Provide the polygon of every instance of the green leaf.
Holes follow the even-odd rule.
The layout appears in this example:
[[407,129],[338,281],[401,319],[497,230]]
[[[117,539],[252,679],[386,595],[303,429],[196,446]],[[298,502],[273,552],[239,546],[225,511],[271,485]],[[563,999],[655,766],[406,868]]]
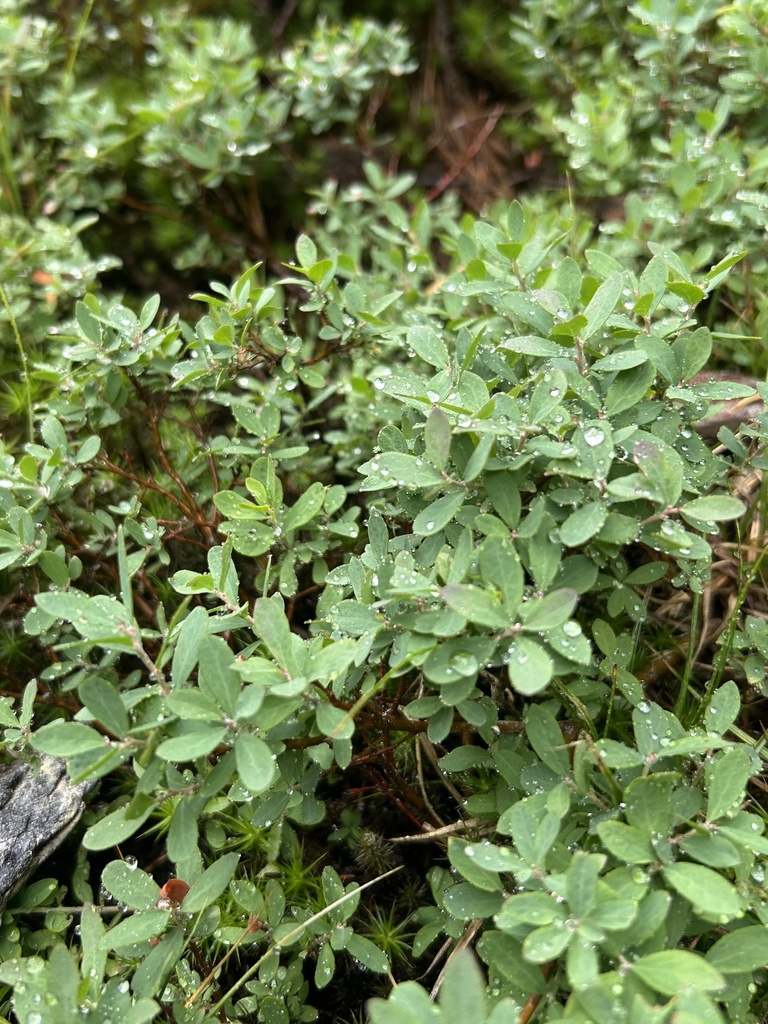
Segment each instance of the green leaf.
[[498,912],[501,907],[503,898],[501,893],[484,891],[469,883],[463,882],[453,886],[444,894],[444,901],[446,908],[451,915],[462,920],[466,920],[489,917]]
[[254,629],[257,636],[263,641],[280,668],[287,669],[290,662],[292,653],[291,630],[285,614],[281,597],[277,594],[270,598],[260,598],[255,602],[253,614]]
[[510,529],[516,529],[519,524],[521,512],[521,501],[519,489],[512,474],[505,472],[488,472],[484,478],[486,490],[495,510]]
[[629,824],[648,835],[651,839],[660,835],[665,835],[670,827],[673,818],[671,793],[672,787],[671,775],[659,773],[652,775],[636,777],[624,790],[624,814]]
[[566,963],[568,979],[575,990],[584,989],[596,983],[599,975],[599,963],[596,949],[593,942],[583,940],[578,934],[568,946]]
[[530,423],[535,424],[544,422],[552,411],[563,402],[567,389],[567,380],[564,373],[559,370],[545,372],[536,385],[529,401],[528,418]]
[[326,275],[333,272],[335,268],[334,260],[328,259],[321,259],[311,265],[307,270],[307,278],[316,284],[324,279]]
[[128,619],[133,618],[133,598],[132,585],[125,543],[125,532],[123,524],[118,527],[117,536],[117,558],[120,592]]
[[569,771],[570,763],[563,734],[552,713],[546,707],[536,704],[530,704],[525,717],[526,735],[532,748],[544,764],[558,775],[567,776]]
[[718,991],[725,986],[725,981],[720,973],[700,955],[683,950],[670,950],[651,953],[636,960],[632,965],[632,969],[645,984],[663,995],[676,996],[684,989],[689,988],[703,992]]
[[520,923],[538,926],[548,925],[553,922],[557,922],[561,925],[565,918],[565,913],[562,905],[557,903],[554,897],[548,894],[539,892],[530,892],[513,895],[507,898],[495,919],[499,928],[513,931]]
[[564,321],[556,323],[549,332],[551,337],[561,337],[576,338],[588,324],[587,318],[582,314],[578,314]]
[[680,523],[670,520],[665,520],[658,528],[653,524],[646,525],[641,532],[641,540],[658,551],[675,557],[696,560],[711,559],[711,549],[707,541],[695,534],[685,531]]
[[126,816],[129,809],[128,804],[111,812],[86,830],[82,843],[85,848],[93,851],[110,849],[123,842],[139,830],[155,808],[153,802],[138,815],[134,817]]
[[102,329],[101,324],[84,302],[78,301],[75,307],[75,314],[78,325],[84,337],[94,345],[101,346],[101,333]]
[[152,323],[158,311],[160,304],[160,294],[153,294],[144,304],[139,315],[139,325],[144,332]]
[[631,369],[619,372],[609,387],[605,400],[605,410],[611,418],[635,407],[645,396],[655,377],[655,369],[649,362]]
[[106,931],[102,916],[93,904],[85,901],[80,918],[82,954],[81,965],[82,977],[91,979],[91,991],[101,986],[108,954],[103,948],[102,943]]
[[[499,972],[518,989],[531,993],[545,994],[546,990],[546,981],[541,970],[523,959],[520,941],[505,933],[493,930],[484,930],[477,944],[477,952],[485,962]],[[516,1014],[509,1018],[503,1018],[499,1024],[507,1024],[516,1018]]]
[[375,480],[375,487],[403,487],[411,489],[429,488],[446,483],[442,473],[422,459],[409,454],[393,451],[376,454],[372,459],[358,468],[358,472]]
[[713,289],[725,275],[726,277],[728,270],[747,256],[748,252],[744,250],[729,255],[721,260],[707,272],[705,279]]
[[711,869],[701,865],[682,862],[678,862],[664,867],[664,876],[667,882],[699,912],[717,918],[720,922],[738,916],[743,910],[742,900],[737,890],[729,880]]
[[341,676],[343,676],[360,651],[359,643],[352,639],[335,640],[323,647],[312,652],[309,663],[309,669],[307,675],[307,681],[319,680],[324,685],[332,684]]
[[650,863],[657,859],[651,848],[648,837],[638,829],[624,823],[612,820],[600,822],[597,826],[597,832],[606,849],[621,861],[628,864],[641,864]]
[[465,465],[462,472],[462,478],[465,483],[469,483],[475,480],[484,469],[487,463],[495,442],[495,438],[492,432],[483,433]]
[[377,997],[370,1000],[366,1008],[372,1024],[440,1024],[442,1017],[426,991],[417,982],[407,981],[395,987],[387,1000]]
[[594,362],[591,368],[593,372],[611,373],[633,368],[648,362],[648,356],[644,351],[636,349],[627,349],[622,351],[615,352]]
[[500,349],[526,355],[539,356],[547,358],[558,357],[567,357],[569,350],[552,341],[534,336],[527,335],[518,337],[506,337],[498,344]]
[[187,570],[180,570],[171,577],[171,584],[178,593],[183,594],[188,594],[211,593],[214,591],[214,584],[212,576],[208,573],[202,574]]
[[297,529],[313,520],[318,514],[322,508],[325,498],[326,489],[322,483],[315,481],[301,495],[292,507],[288,509],[282,520],[283,529],[287,532]]
[[328,615],[335,628],[342,632],[348,633],[354,636],[373,636],[383,627],[384,621],[377,613],[375,609],[354,600],[346,600],[336,604]]
[[522,601],[524,590],[524,572],[515,546],[507,535],[501,536],[493,535],[484,539],[479,552],[479,562],[482,580],[487,583],[493,584],[500,590],[503,604],[511,622],[515,620]]
[[181,798],[175,805],[166,841],[166,847],[169,858],[176,864],[181,864],[195,855],[198,845],[198,831],[200,814],[203,802],[199,796],[187,796]]
[[110,641],[109,646],[132,649],[133,643],[126,630],[135,628],[125,607],[119,602],[102,595],[91,597],[76,589],[65,592],[45,592],[37,595],[36,600],[39,607],[48,614],[70,622],[80,635],[93,642]]
[[162,742],[157,749],[157,754],[165,760],[183,763],[208,755],[222,742],[226,734],[226,728],[215,724],[197,723],[190,723],[184,732]]
[[468,845],[467,849],[471,849],[471,857],[477,865],[490,871],[507,873],[518,870],[522,867],[522,863],[511,848],[500,846],[485,841]]
[[370,547],[377,564],[382,564],[387,557],[389,549],[389,531],[383,518],[376,508],[370,510],[368,518],[368,532]]
[[148,910],[136,914],[118,923],[108,930],[102,940],[102,948],[113,949],[147,943],[152,938],[164,931],[170,919],[170,912],[161,910]]
[[708,822],[713,822],[726,815],[742,802],[749,778],[753,771],[752,760],[744,747],[736,747],[717,755],[716,759],[707,764],[706,775],[708,797],[706,815]]
[[570,912],[578,918],[586,917],[595,905],[597,894],[597,886],[600,861],[605,859],[582,852],[576,851],[566,874],[566,896],[569,906]]
[[[274,687],[285,683],[286,677],[277,665],[270,659],[254,656],[235,664],[235,668],[243,679],[260,687]],[[235,705],[237,715],[241,700],[245,702],[246,707],[252,708],[254,703],[259,699],[250,686],[250,693],[245,697],[246,690],[242,691]],[[262,694],[262,700],[266,693],[266,689]]]
[[677,504],[682,490],[683,478],[683,461],[675,450],[658,440],[649,438],[634,442],[632,458],[647,482],[649,494],[665,506],[673,506]]
[[235,853],[228,853],[216,859],[192,885],[184,900],[184,913],[196,914],[213,904],[226,889],[233,876],[239,861],[239,855]]
[[39,554],[38,562],[39,566],[50,580],[58,587],[63,587],[67,585],[70,579],[69,572],[66,561],[59,555],[51,551],[44,551]]
[[354,720],[348,711],[325,702],[320,702],[316,708],[316,718],[318,729],[324,734],[335,739],[350,739],[354,733]]
[[[137,997],[144,999],[160,994],[173,970],[177,968],[184,951],[186,940],[183,928],[175,927],[162,936],[158,944],[153,947],[140,963],[131,981],[131,988]],[[122,1018],[121,1024],[127,1024]],[[151,1015],[155,1016],[156,1008]]]
[[317,261],[317,249],[315,243],[306,234],[302,234],[297,238],[295,247],[300,266],[305,270],[311,268]]
[[640,752],[646,757],[657,755],[670,746],[671,742],[679,740],[685,737],[685,732],[679,720],[672,713],[667,711],[654,702],[642,700],[633,711],[632,718],[635,734],[635,741]]
[[560,540],[567,547],[580,547],[593,537],[599,534],[606,521],[609,509],[605,502],[596,501],[586,503],[571,513],[561,525],[559,529]]
[[584,931],[592,924],[602,930],[613,931],[626,931],[633,921],[637,913],[638,905],[634,900],[624,899],[601,898],[589,915]]
[[589,665],[592,660],[592,649],[589,642],[582,632],[580,624],[575,619],[570,619],[561,626],[547,631],[542,638],[549,648],[562,658],[580,665]]
[[518,617],[528,631],[543,632],[562,626],[571,616],[578,601],[578,594],[573,590],[565,588],[553,591],[541,598],[533,598],[521,604],[518,610]]
[[325,942],[322,946],[317,957],[314,975],[314,984],[320,991],[324,988],[332,981],[335,971],[336,964],[334,951],[329,942]]
[[181,718],[194,721],[211,722],[221,724],[222,720],[222,710],[209,696],[196,689],[183,689],[176,691],[172,691],[166,698],[166,706],[173,714]]
[[564,927],[561,922],[538,928],[528,934],[523,943],[523,956],[531,963],[538,964],[557,959],[568,946],[575,933]]
[[199,665],[198,684],[202,692],[217,704],[225,715],[231,717],[234,712],[235,703],[241,688],[241,679],[235,668],[235,657],[230,647],[222,637],[210,635],[204,637],[199,652]]
[[507,665],[508,674],[513,687],[519,692],[527,696],[539,693],[548,686],[554,671],[551,657],[537,642],[529,638],[518,636],[509,647],[509,659]]
[[733,680],[729,680],[717,689],[714,693],[705,714],[704,727],[709,735],[722,736],[734,722],[741,708],[741,698],[738,686]]
[[200,646],[208,631],[208,614],[205,608],[197,605],[185,618],[177,635],[172,664],[172,678],[174,687],[181,687],[186,682],[197,663]]
[[438,407],[432,407],[424,426],[425,453],[427,458],[437,470],[441,471],[445,470],[449,459],[451,443],[451,424],[445,412]]
[[670,281],[667,286],[670,292],[682,298],[688,306],[692,307],[698,304],[706,296],[706,292],[701,288],[696,285],[686,282]]
[[430,504],[417,515],[413,523],[413,533],[418,536],[429,536],[440,531],[452,521],[464,503],[467,493],[462,489],[445,495]]
[[277,767],[271,751],[265,741],[251,733],[241,732],[237,737],[235,743],[235,751],[237,768],[240,780],[247,789],[255,795],[261,794],[271,786],[277,772]]
[[575,306],[580,299],[582,283],[582,272],[577,261],[567,255],[560,263],[557,269],[557,288],[566,298],[571,306]]
[[407,344],[421,359],[440,370],[446,370],[450,364],[450,358],[445,344],[439,336],[434,328],[426,325],[416,325],[409,328],[406,335]]
[[452,867],[456,869],[464,879],[480,889],[491,892],[501,891],[501,884],[498,874],[488,870],[479,865],[475,859],[474,850],[469,843],[456,837],[450,837],[448,843],[448,856]]
[[764,968],[768,963],[768,929],[765,925],[741,927],[719,938],[706,953],[706,959],[711,966],[724,974],[738,974],[747,973]]
[[[46,1010],[46,1024],[67,1024],[77,1017],[79,1009],[78,1000],[79,974],[73,953],[62,943],[57,943],[49,954],[45,972],[50,998],[46,997],[43,1004]],[[27,1014],[21,1013],[18,1019],[28,1022],[36,1020],[35,1012]],[[37,1002],[33,995],[31,1003]],[[31,987],[36,988],[34,980]]]
[[597,744],[597,750],[607,767],[620,769],[641,766],[644,762],[644,758],[641,753],[616,741],[608,739],[600,739]]
[[685,503],[680,509],[681,513],[686,520],[693,523],[700,522],[717,522],[733,520],[741,517],[745,511],[745,507],[741,501],[727,495],[713,495],[695,499]]
[[20,728],[20,722],[12,710],[10,702],[8,698],[0,698],[0,725],[7,726],[11,728]]
[[158,900],[159,894],[159,887],[152,877],[137,867],[132,867],[124,861],[117,860],[108,863],[102,873],[102,884],[111,895],[119,902],[134,910],[146,910],[152,908]]
[[712,348],[712,337],[710,332],[706,327],[701,327],[691,333],[682,335],[675,345],[675,351],[682,347],[682,380],[689,381],[704,367],[709,360]]
[[31,735],[30,742],[33,748],[45,754],[60,757],[69,757],[107,746],[107,739],[91,728],[81,723],[57,720],[44,726]]
[[679,847],[688,857],[700,863],[714,868],[735,867],[740,863],[741,857],[737,847],[724,836],[707,831],[703,833],[695,833],[680,840]]
[[80,698],[95,719],[116,737],[123,738],[130,728],[128,715],[124,704],[114,686],[106,680],[100,677],[91,677],[83,682],[78,689]]
[[346,945],[346,950],[366,968],[376,973],[385,974],[390,971],[390,961],[384,952],[369,939],[357,934],[353,934],[349,938]]
[[[537,303],[528,295],[521,291],[509,290],[504,293],[502,301],[504,306],[512,313],[513,317],[517,318],[534,329],[538,334],[545,336],[549,334],[553,324],[553,316]],[[511,340],[508,344],[514,344]]]
[[624,273],[616,272],[609,277],[598,287],[584,311],[587,323],[581,332],[582,339],[586,340],[598,331],[613,312],[621,296],[624,279]]
[[443,1024],[483,1024],[486,1020],[486,1006],[485,981],[474,957],[468,949],[459,949],[451,958],[440,992],[439,1001]]
[[440,595],[448,607],[470,621],[495,630],[503,630],[509,626],[510,620],[500,601],[496,600],[488,591],[471,585],[456,584],[450,583],[440,589]]

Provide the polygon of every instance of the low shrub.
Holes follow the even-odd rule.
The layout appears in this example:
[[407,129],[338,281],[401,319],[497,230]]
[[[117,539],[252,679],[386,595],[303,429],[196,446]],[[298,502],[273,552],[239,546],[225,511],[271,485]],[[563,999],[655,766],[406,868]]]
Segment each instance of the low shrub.
[[[642,247],[639,219],[602,233],[563,196],[531,196],[470,216],[451,195],[426,203],[410,174],[391,176],[367,159],[359,183],[318,182],[292,254],[241,270],[244,231],[229,251],[215,202],[258,216],[260,189],[316,129],[352,125],[362,140],[391,81],[412,67],[402,30],[366,22],[323,24],[275,58],[239,20],[187,19],[184,9],[152,9],[115,66],[139,62],[131,87],[92,102],[115,34],[86,11],[68,34],[24,5],[3,7],[10,126],[4,158],[3,358],[11,376],[2,411],[8,430],[0,452],[0,560],[6,693],[0,699],[3,756],[37,766],[40,756],[65,757],[72,780],[91,787],[80,846],[18,889],[0,918],[0,1010],[20,1022],[306,1021],[367,1015],[374,1024],[505,1021],[750,1022],[764,1018],[768,930],[765,817],[757,784],[763,760],[748,702],[763,695],[768,643],[763,573],[768,385],[708,367],[753,345],[728,306],[757,280],[750,233],[701,242],[698,205],[681,246],[663,230]],[[90,255],[126,179],[184,213],[156,251],[215,279],[181,308],[98,289],[112,258]],[[681,4],[671,34],[751,16],[747,4],[682,22]],[[638,5],[628,37],[662,32],[659,5]],[[30,178],[25,116],[47,178]],[[718,139],[728,123],[717,103],[699,126]],[[532,34],[548,28],[544,1],[526,4]],[[692,53],[678,37],[668,62],[677,65]],[[698,186],[679,175],[673,203]]]

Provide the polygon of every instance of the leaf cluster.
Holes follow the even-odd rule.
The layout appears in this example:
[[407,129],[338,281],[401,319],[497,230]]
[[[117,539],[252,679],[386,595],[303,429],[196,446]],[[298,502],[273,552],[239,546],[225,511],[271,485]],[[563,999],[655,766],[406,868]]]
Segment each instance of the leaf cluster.
[[[596,235],[573,208],[540,198],[496,204],[486,217],[461,213],[453,199],[427,203],[410,175],[388,176],[370,159],[358,185],[319,187],[288,264],[240,269],[192,296],[192,312],[97,290],[98,263],[74,245],[67,268],[82,267],[62,310],[20,273],[2,287],[12,340],[5,354],[25,389],[0,456],[0,567],[10,627],[26,646],[0,703],[3,755],[35,762],[39,753],[66,759],[72,779],[97,784],[71,875],[33,881],[5,908],[0,925],[2,1009],[22,1020],[129,1022],[312,1021],[342,993],[358,992],[374,1024],[523,1020],[732,1022],[756,1019],[768,960],[765,815],[750,780],[762,772],[762,751],[742,725],[742,699],[762,683],[768,647],[759,606],[723,624],[710,673],[696,666],[697,618],[725,545],[764,531],[765,510],[743,481],[765,469],[767,386],[708,374],[724,335],[706,317],[751,258],[747,244],[691,253],[659,234],[642,258],[613,234]],[[49,220],[63,226],[49,252],[73,246],[80,202],[108,212],[118,150],[181,205],[246,177],[265,152],[277,159],[291,118],[322,131],[332,122],[357,123],[364,99],[411,66],[401,31],[362,21],[319,27],[269,64],[243,22],[192,18],[169,7],[149,25],[139,84],[96,104],[49,20],[5,11],[10,81],[33,79],[24,99],[53,148]],[[678,601],[691,610],[687,660],[678,685],[650,688],[642,673],[658,605]],[[667,62],[693,60],[686,42],[717,16],[675,6]],[[52,224],[30,218],[24,178],[16,173],[12,229],[37,244]],[[702,436],[724,403],[748,403],[752,423]],[[428,973],[438,949],[450,955],[437,1004],[412,975]],[[528,33],[547,30],[572,7],[528,3]],[[660,35],[661,7],[633,7],[628,35]],[[738,600],[761,578],[761,557],[744,549]],[[101,27],[84,18],[78,30],[89,68]],[[25,341],[38,327],[48,331],[45,351]],[[21,161],[21,121],[6,156]]]

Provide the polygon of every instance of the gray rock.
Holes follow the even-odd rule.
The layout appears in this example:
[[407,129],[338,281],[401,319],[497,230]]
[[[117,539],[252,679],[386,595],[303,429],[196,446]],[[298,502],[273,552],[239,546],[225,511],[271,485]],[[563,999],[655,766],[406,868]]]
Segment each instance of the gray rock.
[[18,762],[0,765],[0,913],[12,895],[18,891],[31,873],[54,852],[76,824],[83,810],[83,798],[94,783],[72,784],[67,773],[65,761],[41,754],[39,764],[34,766]]

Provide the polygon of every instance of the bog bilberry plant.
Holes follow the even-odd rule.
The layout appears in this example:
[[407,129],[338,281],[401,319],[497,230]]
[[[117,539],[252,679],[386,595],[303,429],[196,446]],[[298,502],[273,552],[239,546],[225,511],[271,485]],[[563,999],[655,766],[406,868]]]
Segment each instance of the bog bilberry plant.
[[[71,779],[92,784],[75,861],[52,861],[10,900],[0,919],[0,1011],[20,1021],[305,1021],[364,1013],[376,1024],[526,1021],[737,1022],[761,1019],[768,947],[765,814],[751,781],[763,768],[747,702],[762,689],[768,650],[762,582],[768,389],[756,379],[708,373],[727,351],[743,357],[753,343],[733,309],[735,296],[763,288],[752,232],[703,236],[709,192],[704,171],[721,138],[746,158],[752,151],[702,84],[688,102],[709,102],[688,119],[681,97],[652,114],[591,94],[586,57],[556,86],[574,97],[574,126],[608,119],[574,148],[603,147],[582,180],[625,190],[634,117],[652,140],[670,124],[647,214],[656,224],[644,248],[631,222],[593,236],[591,220],[560,195],[495,203],[484,216],[462,212],[455,197],[424,201],[413,174],[389,175],[366,159],[359,184],[319,186],[291,252],[230,273],[249,243],[224,254],[230,204],[253,216],[282,152],[338,125],[374,139],[373,114],[412,64],[403,29],[370,22],[322,23],[275,58],[236,16],[219,21],[161,5],[131,30],[136,78],[94,105],[88,69],[104,69],[98,45],[116,44],[109,22],[85,14],[67,30],[49,16],[6,3],[0,17],[8,43],[4,207],[12,241],[2,254],[3,358],[14,373],[1,412],[10,429],[0,454],[0,561],[8,685],[0,701],[3,756],[35,765],[40,754],[65,758]],[[214,279],[176,311],[159,296],[114,295],[97,280],[113,261],[87,253],[84,209],[110,216],[124,175],[181,213],[163,248]],[[648,62],[663,60],[664,90],[678,90],[699,38],[720,55],[723,33],[739,30],[739,60],[758,62],[763,42],[750,4],[692,12],[682,4],[609,8],[624,34],[603,27],[602,60],[620,62],[655,90]],[[574,4],[528,2],[517,19],[513,45],[534,37],[566,75],[566,22]],[[696,181],[672,177],[676,138],[707,132]],[[29,179],[26,123],[34,128],[48,177]],[[680,245],[652,211],[678,203]],[[553,101],[534,74],[528,83],[536,110]],[[720,426],[713,417],[727,402],[749,410]],[[760,203],[738,196],[740,230]],[[760,324],[756,297],[745,326]],[[718,605],[730,572],[733,597]]]

